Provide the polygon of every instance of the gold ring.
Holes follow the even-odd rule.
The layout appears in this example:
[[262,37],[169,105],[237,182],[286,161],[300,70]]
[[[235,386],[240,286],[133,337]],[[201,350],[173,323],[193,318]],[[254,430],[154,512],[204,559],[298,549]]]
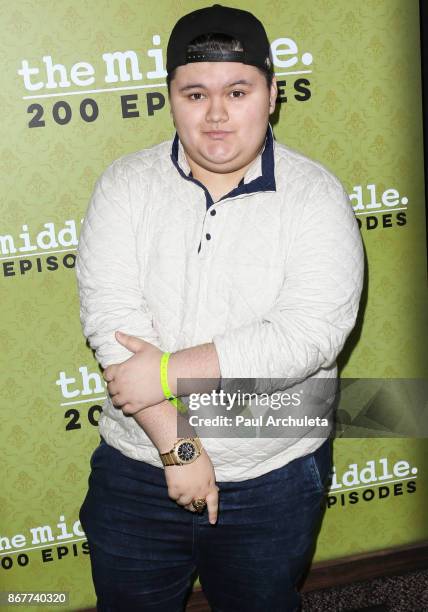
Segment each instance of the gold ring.
[[196,511],[200,512],[201,511],[205,508],[207,504],[206,500],[202,498],[197,498],[199,499],[195,499],[191,502]]

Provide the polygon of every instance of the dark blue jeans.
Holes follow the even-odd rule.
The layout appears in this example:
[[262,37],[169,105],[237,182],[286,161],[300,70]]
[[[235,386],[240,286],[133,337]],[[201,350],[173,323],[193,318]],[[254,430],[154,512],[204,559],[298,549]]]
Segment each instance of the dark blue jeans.
[[219,518],[215,525],[209,524],[206,510],[201,514],[189,512],[168,497],[163,469],[129,458],[102,441],[92,455],[88,491],[80,512],[80,519],[89,543],[93,581],[97,597],[97,610],[104,612],[122,611],[177,612],[182,610],[195,578],[198,574],[204,592],[213,610],[220,612],[290,612],[300,609],[300,596],[297,590],[299,580],[309,565],[324,508],[324,489],[331,467],[331,443],[327,439],[317,451],[259,477],[239,482],[219,482]]

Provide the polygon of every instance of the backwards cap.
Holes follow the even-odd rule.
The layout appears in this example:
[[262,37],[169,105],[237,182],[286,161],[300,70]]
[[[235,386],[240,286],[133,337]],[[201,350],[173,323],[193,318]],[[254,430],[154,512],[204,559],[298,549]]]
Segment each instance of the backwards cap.
[[[255,66],[265,70],[271,67],[271,61],[269,56],[270,46],[265,30],[261,22],[250,12],[235,8],[225,7],[217,4],[212,6],[194,11],[180,18],[172,30],[167,47],[167,72],[171,73],[176,67],[195,62],[217,62],[221,61],[238,62]],[[188,45],[196,38],[202,35],[211,33],[228,35],[240,41],[244,51],[197,51],[187,52]]]

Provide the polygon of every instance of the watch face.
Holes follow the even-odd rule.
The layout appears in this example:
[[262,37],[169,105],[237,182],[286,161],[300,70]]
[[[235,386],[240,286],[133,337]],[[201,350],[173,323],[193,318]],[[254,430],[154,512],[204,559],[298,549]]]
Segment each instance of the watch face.
[[189,462],[195,457],[196,451],[195,445],[191,442],[187,441],[180,444],[177,449],[177,454],[180,460],[184,462]]

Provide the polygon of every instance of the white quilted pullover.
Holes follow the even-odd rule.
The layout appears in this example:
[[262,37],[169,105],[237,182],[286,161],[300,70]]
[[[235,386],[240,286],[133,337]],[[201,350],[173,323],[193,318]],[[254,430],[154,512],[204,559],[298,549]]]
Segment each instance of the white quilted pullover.
[[[340,181],[322,165],[276,141],[269,126],[264,148],[247,171],[239,186],[215,203],[203,185],[192,177],[179,138],[121,157],[108,166],[96,183],[81,232],[76,269],[80,292],[82,328],[102,367],[126,360],[132,355],[114,339],[115,330],[138,336],[170,352],[213,341],[217,351],[222,378],[255,379],[256,393],[274,393],[300,380],[299,390],[317,378],[334,379],[337,374],[336,359],[355,323],[363,280],[363,248],[357,223],[348,197]],[[283,437],[277,429],[279,438],[201,438],[214,467],[217,481],[239,481],[260,476],[318,448],[325,439],[318,437]],[[162,468],[157,449],[133,417],[125,416],[106,399],[98,428],[105,440],[127,456]]]

